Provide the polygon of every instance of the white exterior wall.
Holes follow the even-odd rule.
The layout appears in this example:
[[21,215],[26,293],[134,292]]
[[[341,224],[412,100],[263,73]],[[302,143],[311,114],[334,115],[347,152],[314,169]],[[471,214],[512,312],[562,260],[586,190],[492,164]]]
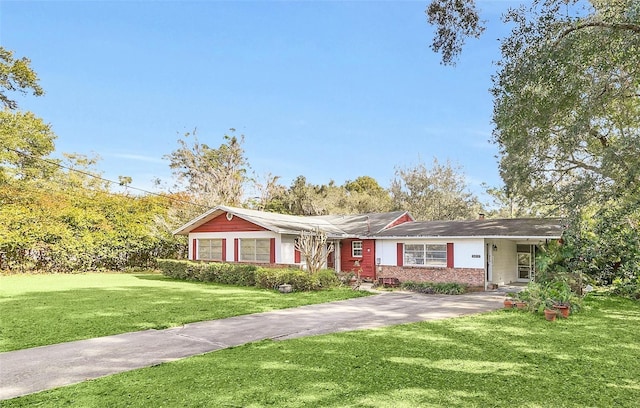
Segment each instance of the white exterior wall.
[[460,239],[458,240],[449,240],[454,243],[454,268],[485,268],[485,262],[484,239]]
[[[193,239],[226,239],[226,258],[227,262],[233,262],[235,256],[234,251],[234,239],[253,238],[259,239],[264,238],[275,238],[276,255],[275,259],[276,263],[287,263],[282,261],[283,256],[281,255],[282,242],[280,234],[269,231],[251,231],[247,232],[207,232],[189,233],[189,259],[194,259],[193,252]],[[291,253],[291,263],[293,263],[293,250]]]
[[[295,238],[287,236],[282,236],[280,245],[278,245],[278,241],[276,238],[276,252],[280,254],[281,261],[277,262],[284,264],[295,264]],[[276,260],[278,260],[278,256],[276,254]]]
[[[493,260],[492,271],[492,283],[496,283],[502,285],[517,281],[517,266],[516,243],[517,242],[505,239],[493,239],[487,241],[492,251]],[[496,250],[492,250],[494,244],[496,246]]]
[[484,241],[482,238],[473,238],[471,239],[434,239],[430,240],[418,239],[388,240],[376,240],[376,257],[381,259],[381,265],[392,266],[397,265],[397,243],[416,243],[441,244],[454,243],[454,268],[485,268]]
[[387,240],[375,240],[375,250],[376,258],[380,258],[380,265],[392,266],[397,264],[397,241]]

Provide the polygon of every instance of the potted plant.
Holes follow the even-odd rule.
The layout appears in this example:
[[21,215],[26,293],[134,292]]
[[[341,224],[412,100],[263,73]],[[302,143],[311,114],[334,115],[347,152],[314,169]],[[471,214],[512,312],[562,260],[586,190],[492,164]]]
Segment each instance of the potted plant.
[[515,304],[515,299],[516,294],[511,292],[512,293],[507,293],[507,297],[504,301],[504,308],[509,309],[513,308]]
[[556,318],[558,314],[558,311],[554,309],[550,308],[545,308],[544,312],[545,316],[545,319],[548,321],[555,321]]
[[515,304],[518,309],[525,309],[531,299],[531,295],[529,291],[525,290],[524,290],[516,294],[516,302]]
[[560,312],[563,317],[568,318],[570,310],[571,305],[571,301],[573,294],[569,285],[564,281],[556,281],[549,284],[548,290],[548,294],[552,301],[552,307]]
[[546,320],[550,321],[554,321],[558,315],[558,311],[553,307],[554,303],[554,301],[550,298],[545,298],[545,299],[541,301],[538,307],[538,310],[544,313],[545,317]]

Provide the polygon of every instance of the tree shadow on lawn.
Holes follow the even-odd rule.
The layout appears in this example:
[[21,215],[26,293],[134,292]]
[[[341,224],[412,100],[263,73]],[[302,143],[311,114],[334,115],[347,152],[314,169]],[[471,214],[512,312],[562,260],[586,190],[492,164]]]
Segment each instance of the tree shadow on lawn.
[[[63,290],[47,292],[29,292],[3,298],[0,306],[2,310],[0,351],[8,351],[147,329],[162,329],[199,321],[218,319],[291,307],[322,301],[325,295],[301,293],[283,295],[275,291],[230,286],[179,281],[167,283],[165,279],[161,279],[163,286],[124,286]],[[346,298],[336,295],[338,299]]]
[[594,301],[592,308],[567,320],[547,322],[539,315],[506,311],[446,320],[396,326],[388,328],[328,335],[277,342],[264,341],[50,391],[11,401],[7,406],[25,406],[34,402],[54,407],[67,400],[78,406],[144,406],[165,404],[171,406],[271,406],[286,407],[311,406],[402,407],[438,406],[454,407],[485,406],[559,407],[606,406],[635,407],[640,399],[640,352],[636,323],[608,317],[612,313],[635,315],[640,312],[640,305],[605,301]]

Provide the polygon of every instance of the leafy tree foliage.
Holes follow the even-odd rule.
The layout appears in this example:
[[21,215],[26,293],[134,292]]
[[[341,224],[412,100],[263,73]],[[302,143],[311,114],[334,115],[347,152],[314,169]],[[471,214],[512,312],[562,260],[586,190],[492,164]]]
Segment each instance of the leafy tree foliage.
[[44,94],[43,89],[39,86],[37,74],[31,69],[30,65],[31,61],[25,57],[16,59],[13,52],[0,46],[0,103],[7,109],[13,110],[17,109],[17,102],[9,97],[8,92],[19,92],[25,94],[30,90],[36,96],[40,96]]
[[599,205],[592,205],[571,220],[560,244],[553,241],[544,246],[535,261],[540,272],[537,277],[547,280],[572,280],[581,284],[585,277],[600,284],[609,285],[618,282],[633,286],[639,284],[640,255],[640,201],[609,200]]
[[503,42],[500,72],[494,79],[494,140],[500,147],[501,157],[500,168],[506,187],[530,200],[557,207],[571,218],[564,253],[569,247],[573,253],[564,260],[606,283],[611,283],[614,278],[640,275],[639,251],[638,203],[640,199],[640,4],[636,1],[594,1],[587,6],[582,2],[546,2],[530,9],[510,10],[506,19],[516,24],[512,35]]
[[434,51],[442,53],[442,63],[445,65],[455,65],[456,58],[461,52],[467,38],[472,37],[477,38],[482,34],[485,29],[482,22],[479,17],[476,5],[474,0],[433,0],[428,6],[426,12],[428,18],[428,22],[436,27],[436,34],[432,42],[431,47]]
[[53,152],[55,135],[47,124],[30,112],[23,112],[11,111],[6,108],[0,111],[0,144],[2,148],[0,152],[0,182],[8,183],[10,179],[24,180],[39,177],[45,177],[51,170],[52,165],[41,160]]
[[96,270],[120,270],[130,267],[152,267],[158,257],[178,257],[185,246],[183,241],[172,236],[171,229],[164,221],[168,218],[169,206],[166,198],[150,196],[131,196],[109,192],[107,183],[92,176],[95,160],[76,155],[68,155],[65,165],[73,170],[64,171],[60,168],[48,178],[37,178],[2,184],[0,188],[0,223],[7,228],[0,229],[0,269],[15,271],[49,271],[62,272]]
[[[242,203],[249,165],[242,147],[244,136],[224,135],[224,142],[217,148],[213,148],[199,141],[195,132],[185,134],[183,139],[178,140],[179,148],[166,156],[170,161],[170,166],[174,171],[180,185],[192,198],[195,202],[208,207],[214,207],[218,205],[227,205],[238,206]],[[187,141],[191,136],[192,142]],[[232,135],[235,130],[231,129]]]
[[363,213],[384,212],[392,210],[392,202],[390,192],[386,189],[382,188],[375,179],[369,176],[361,176],[352,181],[348,181],[344,184],[344,188],[348,193],[346,200],[348,208],[353,208],[353,213]]
[[486,205],[487,216],[491,218],[511,218],[534,217],[539,217],[560,216],[557,212],[557,207],[553,206],[547,206],[532,202],[521,196],[517,196],[509,191],[505,186],[497,187],[493,187],[483,184],[486,193],[492,198],[492,202]]
[[271,173],[268,173],[260,178],[254,178],[253,180],[254,188],[258,195],[249,199],[248,202],[248,206],[255,209],[273,212],[285,213],[283,205],[282,198],[286,191],[285,187],[278,183],[280,176],[276,176]]
[[575,208],[586,203],[640,188],[640,19],[638,3],[633,1],[593,2],[588,14],[578,8],[576,16],[564,15],[565,2],[552,2],[530,10],[511,10],[506,19],[516,24],[511,37],[503,42],[500,72],[494,79],[493,93],[495,98],[494,119],[496,126],[494,140],[500,146],[501,158],[500,168],[507,187],[532,200],[558,204],[566,208]]
[[361,176],[352,181],[347,181],[342,185],[338,185],[332,180],[328,184],[316,185],[309,183],[303,175],[297,177],[289,188],[281,192],[273,198],[280,207],[281,212],[290,214],[303,215],[350,214],[390,211],[391,207],[391,200],[388,191],[381,187],[376,180],[368,176]]
[[[5,106],[0,111],[0,226],[0,270],[21,271],[53,271],[62,272],[104,269],[120,269],[137,266],[153,266],[157,257],[178,256],[186,244],[171,235],[171,211],[165,197],[133,197],[126,194],[115,194],[110,191],[110,183],[100,177],[94,169],[98,159],[75,154],[66,154],[63,160],[54,160],[48,157],[55,149],[54,141],[56,137],[49,126],[31,112],[16,111],[16,103],[7,96],[6,92],[31,90],[36,97],[44,93],[37,83],[37,75],[31,70],[27,59],[14,60],[12,53],[0,47],[0,99]],[[121,177],[121,184],[132,183],[129,177]]]
[[0,111],[0,165],[0,183],[8,183],[12,178],[21,179],[31,178],[43,174],[47,167],[37,159],[50,155],[54,148],[53,142],[55,136],[47,124],[30,112],[16,112],[17,104],[10,96],[11,92],[27,93],[30,89],[34,95],[39,96],[44,93],[38,82],[37,74],[30,68],[30,60],[24,57],[19,59],[14,58],[13,52],[0,46],[0,102],[4,106]]
[[[510,36],[502,40],[502,57],[493,81],[495,140],[500,149],[500,168],[505,185],[503,199],[513,200],[567,215],[570,222],[563,245],[557,249],[562,267],[587,273],[602,282],[609,283],[616,279],[636,281],[640,275],[638,205],[640,201],[640,3],[636,0],[540,0],[507,11],[504,21],[514,26]],[[472,0],[462,1],[468,6],[439,10],[448,15],[432,22],[448,29],[437,31],[436,41],[447,45],[443,52],[443,62],[447,62],[447,49],[457,54],[456,35],[469,35],[465,30],[479,15]]]
[[391,192],[394,206],[399,209],[408,210],[417,220],[451,220],[475,218],[481,210],[481,206],[477,198],[469,192],[464,176],[461,172],[459,167],[453,167],[449,161],[442,165],[434,158],[431,168],[427,168],[423,162],[413,167],[396,169],[396,178],[392,181]]

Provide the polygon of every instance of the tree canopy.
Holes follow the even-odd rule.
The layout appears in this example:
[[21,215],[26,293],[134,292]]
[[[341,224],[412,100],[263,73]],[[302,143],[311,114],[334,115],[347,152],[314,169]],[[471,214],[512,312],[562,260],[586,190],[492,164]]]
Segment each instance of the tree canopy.
[[392,181],[391,192],[394,208],[410,211],[417,220],[443,220],[474,219],[481,210],[481,206],[476,196],[470,192],[461,168],[453,166],[449,161],[441,165],[436,158],[429,169],[423,162],[413,167],[396,169],[396,178]]
[[[0,111],[0,226],[0,270],[23,271],[52,271],[61,272],[153,266],[157,257],[178,255],[184,248],[184,241],[171,235],[171,200],[156,196],[131,196],[111,191],[109,180],[102,179],[95,169],[98,159],[76,154],[62,154],[63,159],[54,159],[49,156],[55,151],[55,135],[48,124],[31,112],[20,111],[8,92],[20,91],[26,94],[29,89],[36,97],[43,94],[34,71],[30,68],[28,58],[14,59],[12,52],[0,47],[0,99],[4,106]],[[131,177],[121,177],[121,183],[131,183]]]
[[[565,236],[565,245],[561,248],[563,267],[583,271],[608,283],[616,279],[636,281],[640,275],[640,221],[638,208],[640,203],[640,3],[636,0],[538,0],[507,11],[503,20],[513,26],[511,34],[501,42],[502,57],[493,78],[494,124],[493,140],[500,150],[500,170],[505,186],[494,191],[496,198],[505,203],[524,203],[528,206],[565,214],[570,221]],[[438,27],[434,44],[443,44],[443,48],[433,48],[442,53],[444,63],[449,63],[460,51],[460,39],[481,33],[473,28],[479,14],[472,0],[434,0],[426,12],[446,14],[430,21]],[[435,6],[450,3],[457,6],[448,8]]]
[[457,57],[461,52],[467,38],[471,37],[477,38],[484,32],[485,28],[479,16],[475,0],[433,0],[426,9],[426,13],[429,23],[435,26],[436,32],[431,45],[432,50],[441,53],[443,65],[455,65]]
[[44,90],[40,87],[38,77],[35,71],[30,66],[31,62],[27,57],[15,58],[13,51],[8,50],[0,45],[0,102],[6,109],[14,110],[18,107],[17,102],[9,96],[11,92],[19,92],[25,94],[30,90],[34,96],[40,96],[44,94]]
[[587,202],[640,190],[640,15],[638,1],[593,1],[588,9],[581,8],[582,2],[572,2],[574,15],[567,15],[565,2],[548,2],[528,10],[511,10],[505,18],[516,25],[511,36],[503,42],[499,72],[494,78],[494,140],[500,148],[500,169],[507,188],[529,198],[547,203],[553,202],[565,208],[575,208]]
[[243,195],[249,167],[243,148],[244,136],[237,137],[232,134],[236,131],[230,128],[232,135],[223,135],[224,142],[217,148],[213,148],[206,144],[199,141],[195,131],[185,135],[177,141],[180,147],[165,157],[170,160],[170,167],[174,170],[174,174],[177,178],[180,188],[188,192],[197,203],[210,207],[221,205],[239,206],[243,201]]

